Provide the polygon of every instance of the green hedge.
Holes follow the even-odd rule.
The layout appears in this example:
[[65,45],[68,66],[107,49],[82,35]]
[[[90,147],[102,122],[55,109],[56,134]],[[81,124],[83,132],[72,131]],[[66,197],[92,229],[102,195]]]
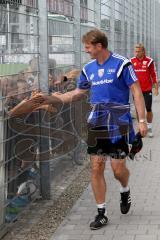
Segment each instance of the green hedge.
[[28,67],[28,64],[20,64],[14,63],[16,64],[0,64],[0,76],[14,75],[19,73],[20,72],[24,70]]

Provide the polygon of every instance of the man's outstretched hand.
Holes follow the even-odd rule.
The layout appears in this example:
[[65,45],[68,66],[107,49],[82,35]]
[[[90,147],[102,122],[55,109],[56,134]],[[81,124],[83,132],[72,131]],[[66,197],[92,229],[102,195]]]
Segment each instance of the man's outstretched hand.
[[31,99],[27,100],[29,99],[24,99],[26,100],[23,100],[17,105],[15,107],[9,111],[9,115],[13,117],[17,117],[22,115],[26,115],[26,114],[30,113],[40,106],[41,104],[36,102]]
[[47,105],[61,103],[61,101],[59,97],[61,97],[59,96],[63,94],[58,92],[56,93],[54,93],[50,96],[42,93],[38,93],[34,95],[31,99],[32,99],[34,103],[38,103],[40,104]]

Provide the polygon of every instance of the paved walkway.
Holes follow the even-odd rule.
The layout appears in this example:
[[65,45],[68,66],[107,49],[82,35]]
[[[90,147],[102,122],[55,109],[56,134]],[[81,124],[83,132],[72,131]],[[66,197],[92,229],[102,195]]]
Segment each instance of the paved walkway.
[[108,185],[107,208],[109,220],[109,224],[105,227],[99,230],[93,231],[89,230],[89,225],[96,213],[95,204],[90,185],[88,187],[80,198],[73,207],[68,215],[51,238],[50,240],[160,240],[160,140],[160,98],[158,96],[154,101],[154,128],[153,126],[154,135],[153,139],[146,138],[144,141],[144,147],[140,154],[136,157],[136,161],[128,160],[128,166],[131,172],[130,183],[132,198],[132,206],[130,212],[126,215],[121,215],[119,207],[119,201],[120,197],[119,192],[119,183],[114,178],[108,161],[106,168],[106,174],[105,174]]

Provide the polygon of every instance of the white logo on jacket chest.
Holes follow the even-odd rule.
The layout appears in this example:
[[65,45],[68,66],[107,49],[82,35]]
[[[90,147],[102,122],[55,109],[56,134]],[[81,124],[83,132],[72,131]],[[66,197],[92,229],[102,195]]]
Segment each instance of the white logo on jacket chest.
[[147,61],[143,61],[143,65],[147,65]]
[[116,69],[108,69],[107,72],[107,74],[111,74],[116,72]]
[[93,80],[94,76],[93,72],[90,76],[90,80]]
[[113,83],[113,79],[103,79],[105,80],[101,80],[96,82],[92,82],[92,86],[94,86],[106,84],[112,84]]
[[98,71],[98,75],[99,77],[103,77],[104,73],[104,69],[99,69]]

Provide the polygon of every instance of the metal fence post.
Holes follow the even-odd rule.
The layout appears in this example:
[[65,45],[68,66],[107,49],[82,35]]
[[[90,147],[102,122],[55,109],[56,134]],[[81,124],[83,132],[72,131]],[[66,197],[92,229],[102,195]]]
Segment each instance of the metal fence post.
[[160,75],[160,68],[158,66],[159,61],[160,57],[160,47],[159,43],[160,35],[160,31],[158,31],[159,27],[160,17],[159,13],[160,11],[160,1],[157,1],[156,6],[156,18],[155,23],[156,27],[155,25],[156,37],[156,41],[155,50],[156,54],[157,66],[158,75]]
[[73,7],[74,15],[74,43],[75,59],[75,66],[78,68],[82,67],[81,66],[81,36],[80,19],[80,1],[78,0],[74,0],[74,9]]
[[95,24],[97,28],[101,28],[101,0],[95,0]]
[[[142,18],[140,18],[140,23],[139,21],[140,27],[140,37],[139,42],[142,42],[142,35],[143,29]],[[142,16],[142,1],[139,1],[140,10],[139,11],[140,16]]]
[[111,39],[109,47],[113,52],[115,49],[115,0],[112,0],[110,4],[112,5],[110,5],[111,7],[111,17],[110,24],[111,36],[110,40]]
[[148,0],[148,13],[149,11],[148,18],[148,27],[147,25],[148,33],[148,54],[151,55],[151,25],[152,27],[151,22],[151,3],[152,5],[151,0]]
[[122,9],[121,24],[121,54],[125,56],[126,55],[125,48],[125,1],[122,1]]
[[128,24],[127,29],[128,33],[127,37],[128,35],[127,40],[127,52],[128,56],[126,56],[130,58],[132,54],[131,51],[131,22],[130,18],[131,14],[131,1],[129,1],[129,12],[128,16],[129,16],[127,20],[128,22],[127,26]]
[[137,21],[136,14],[135,15],[136,10],[135,10],[137,7],[137,1],[135,1],[134,4],[134,44],[133,48],[137,43],[137,29],[138,29],[137,25]]
[[147,49],[147,11],[146,13],[147,9],[147,2],[146,0],[144,5],[145,7],[145,11],[146,9],[144,16],[144,47],[145,45]]
[[[48,93],[48,20],[47,1],[45,0],[38,0],[39,16],[39,49],[40,55],[39,59],[40,77],[40,89],[44,92]],[[41,192],[43,199],[49,199],[50,197],[50,172],[49,151],[49,137],[44,137],[41,131],[40,138],[40,172],[41,178],[40,182]],[[40,129],[44,123],[42,121],[42,117],[43,112],[41,112],[40,115]],[[44,153],[42,152],[47,152],[46,156],[46,159],[41,159],[41,153]],[[47,118],[49,114],[45,114],[45,118]],[[48,120],[43,118],[46,122]]]
[[152,40],[153,40],[153,57],[155,60],[156,56],[156,36],[157,38],[156,29],[156,16],[157,18],[156,13],[156,0],[153,2],[153,21],[152,25],[154,33]]
[[[75,62],[75,67],[79,69],[81,68],[81,35],[80,16],[80,1],[78,0],[74,0],[73,14],[74,14],[74,35],[74,44]],[[77,117],[82,108],[82,103],[80,102],[76,102],[73,107],[71,111],[74,111],[74,119],[71,120],[74,121],[75,130],[76,130],[75,134],[75,138],[76,138],[80,136],[81,134],[81,125],[82,119],[80,118],[78,119]],[[78,164],[80,163],[81,165],[79,150],[75,144],[74,157],[74,161]],[[76,139],[75,139],[75,143],[76,143]]]
[[5,221],[5,207],[4,209],[5,201],[5,172],[4,155],[4,145],[3,141],[4,135],[4,125],[3,112],[2,108],[3,109],[2,105],[1,94],[0,95],[0,134],[1,132],[0,137],[0,170],[0,238],[5,234],[7,230],[4,225]]

